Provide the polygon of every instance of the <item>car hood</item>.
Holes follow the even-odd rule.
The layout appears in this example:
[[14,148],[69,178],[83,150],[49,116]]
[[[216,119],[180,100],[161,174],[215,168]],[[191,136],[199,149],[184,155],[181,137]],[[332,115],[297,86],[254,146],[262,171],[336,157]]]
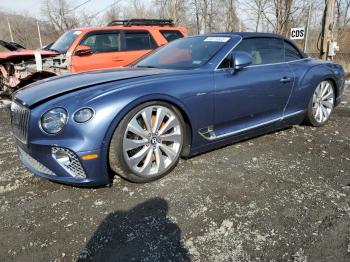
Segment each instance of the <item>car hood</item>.
[[27,106],[30,107],[45,100],[78,90],[110,82],[137,78],[140,77],[155,75],[167,73],[174,70],[160,69],[148,69],[126,68],[119,68],[117,69],[88,71],[86,72],[71,74],[45,79],[29,85],[17,91],[13,96],[14,99],[21,102]]
[[26,48],[21,45],[17,43],[13,42],[8,42],[1,40],[0,41],[0,46],[2,46],[9,50],[10,51],[15,51],[23,49],[24,49]]
[[9,59],[17,57],[33,57],[34,59],[35,53],[39,53],[42,57],[54,56],[58,55],[58,53],[50,51],[42,50],[33,50],[21,49],[18,51],[0,52],[0,60]]

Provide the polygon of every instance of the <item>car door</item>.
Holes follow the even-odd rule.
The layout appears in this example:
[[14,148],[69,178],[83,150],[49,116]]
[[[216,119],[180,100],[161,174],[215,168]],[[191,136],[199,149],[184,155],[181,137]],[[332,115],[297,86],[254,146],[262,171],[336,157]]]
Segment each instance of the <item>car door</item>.
[[106,31],[97,31],[88,33],[82,40],[79,45],[84,45],[89,46],[92,50],[92,54],[80,56],[73,54],[71,62],[72,67],[74,72],[84,71],[89,70],[110,68],[123,66],[125,64],[119,59],[121,48],[121,44],[120,31],[115,31],[110,30]]
[[229,61],[231,54],[224,60],[214,75],[216,85],[215,100],[215,132],[217,136],[238,133],[256,127],[271,123],[282,118],[284,109],[292,90],[294,78],[293,74],[287,63],[284,62],[284,49],[283,40],[278,38],[269,38],[254,38],[244,39],[233,51],[243,51],[248,53],[253,57],[253,61],[252,65],[238,71],[226,70],[233,61]]

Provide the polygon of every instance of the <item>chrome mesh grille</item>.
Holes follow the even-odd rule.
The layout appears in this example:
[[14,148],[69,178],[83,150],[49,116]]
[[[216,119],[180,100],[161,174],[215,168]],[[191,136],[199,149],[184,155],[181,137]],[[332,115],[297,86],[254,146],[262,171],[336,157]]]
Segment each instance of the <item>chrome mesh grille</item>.
[[38,172],[48,175],[55,176],[55,174],[50,170],[42,164],[33,158],[28,154],[20,148],[18,148],[20,157],[21,157],[23,161],[29,165]]
[[58,153],[64,154],[68,156],[70,161],[65,164],[61,164],[60,162],[58,162],[72,177],[79,178],[86,178],[86,175],[84,170],[77,156],[71,151],[65,148],[53,147],[52,150],[52,154],[54,155]]
[[15,137],[23,143],[27,144],[28,134],[28,128],[30,117],[30,110],[27,108],[15,102],[12,102],[11,107],[11,119],[12,131]]

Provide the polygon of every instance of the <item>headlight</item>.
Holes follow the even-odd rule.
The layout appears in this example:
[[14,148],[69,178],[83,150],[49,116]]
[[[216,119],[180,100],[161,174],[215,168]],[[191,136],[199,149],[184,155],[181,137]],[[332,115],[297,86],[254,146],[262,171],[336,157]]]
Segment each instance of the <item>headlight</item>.
[[89,121],[94,115],[94,111],[92,109],[88,108],[83,108],[74,113],[73,118],[75,122],[79,123],[83,123]]
[[41,126],[44,131],[49,134],[56,134],[61,131],[64,127],[67,121],[67,113],[65,109],[61,108],[55,108],[50,110],[43,115],[41,119]]

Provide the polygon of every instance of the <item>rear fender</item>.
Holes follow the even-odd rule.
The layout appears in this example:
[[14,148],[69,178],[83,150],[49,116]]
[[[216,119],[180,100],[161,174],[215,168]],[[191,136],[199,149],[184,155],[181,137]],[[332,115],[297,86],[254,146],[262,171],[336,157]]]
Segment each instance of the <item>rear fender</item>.
[[330,67],[325,64],[319,64],[311,67],[298,77],[298,74],[296,74],[296,84],[292,95],[287,107],[286,112],[287,114],[293,112],[304,110],[306,109],[313,93],[315,89],[319,83],[325,80],[330,80],[334,83],[335,87],[336,94],[339,94],[339,90],[338,81],[337,77],[334,72]]

